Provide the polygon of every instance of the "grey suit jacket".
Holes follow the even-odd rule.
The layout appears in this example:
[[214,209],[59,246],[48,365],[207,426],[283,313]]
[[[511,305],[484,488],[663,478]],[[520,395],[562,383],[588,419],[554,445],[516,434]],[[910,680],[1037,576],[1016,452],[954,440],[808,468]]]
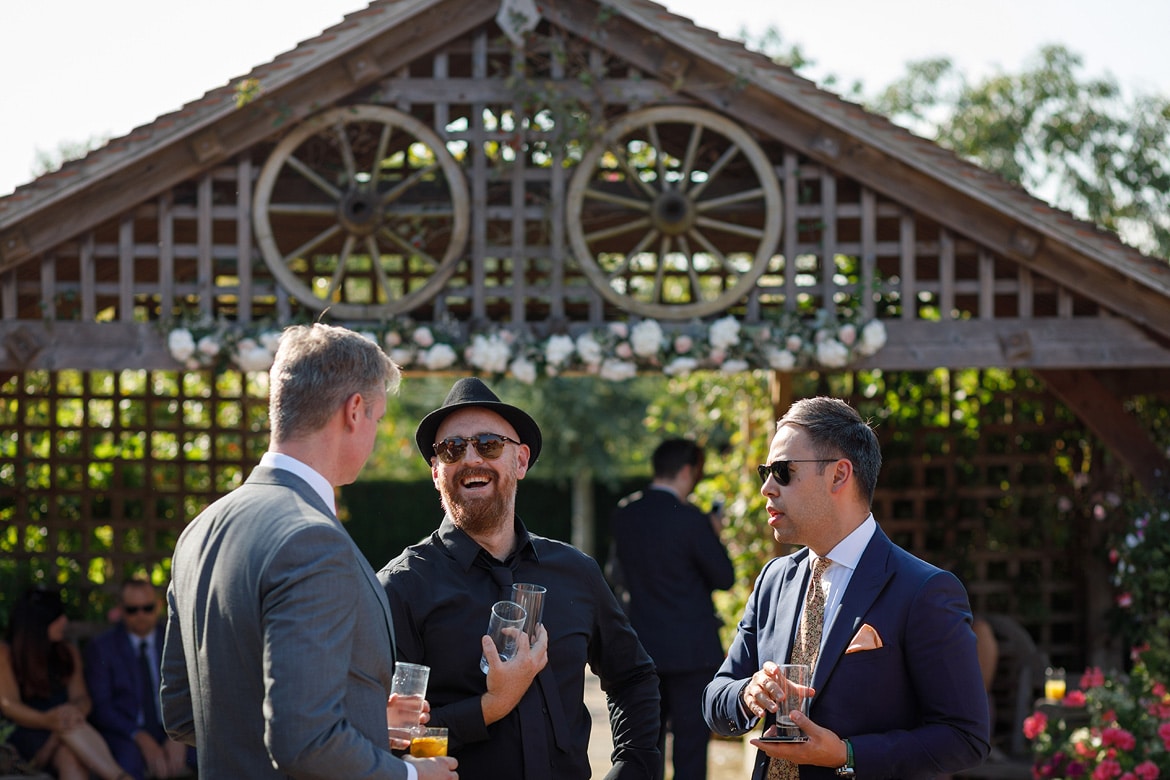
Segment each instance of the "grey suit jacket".
[[261,467],[254,470],[242,486],[204,510],[182,533],[173,556],[162,670],[162,717],[170,736],[198,748],[199,776],[209,778],[407,778],[406,765],[388,751],[385,703],[392,683],[393,635],[387,599],[370,566],[331,511],[305,481],[287,471]]

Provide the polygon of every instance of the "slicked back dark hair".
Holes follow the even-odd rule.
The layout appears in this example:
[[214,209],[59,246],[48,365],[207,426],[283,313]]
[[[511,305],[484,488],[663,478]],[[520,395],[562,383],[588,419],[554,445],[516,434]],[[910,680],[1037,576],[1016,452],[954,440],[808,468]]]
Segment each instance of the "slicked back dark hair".
[[[799,400],[792,404],[777,424],[778,429],[786,425],[799,426],[807,432],[817,458],[845,458],[851,462],[863,497],[871,507],[882,460],[880,444],[873,429],[852,406],[842,400],[830,397],[820,396]],[[822,472],[829,464],[818,464]]]

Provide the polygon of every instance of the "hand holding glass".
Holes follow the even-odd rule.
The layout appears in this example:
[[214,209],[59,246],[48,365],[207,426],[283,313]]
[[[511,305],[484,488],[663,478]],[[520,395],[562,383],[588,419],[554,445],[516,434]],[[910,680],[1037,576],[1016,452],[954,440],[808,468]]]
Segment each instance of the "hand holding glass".
[[808,736],[804,734],[789,715],[794,709],[807,717],[810,703],[809,687],[811,682],[811,670],[808,664],[778,664],[778,676],[787,698],[780,700],[776,713],[776,723],[764,732],[759,739],[763,741],[776,741],[791,742],[808,741]]
[[420,723],[430,670],[427,666],[402,662],[397,662],[394,667],[390,700],[387,709],[387,724],[390,738],[407,741],[422,730]]
[[[505,662],[515,654],[519,638],[523,634],[527,614],[524,608],[512,601],[499,601],[493,605],[486,635],[491,637],[501,660]],[[485,675],[488,671],[489,666],[486,656],[481,656],[480,667]]]

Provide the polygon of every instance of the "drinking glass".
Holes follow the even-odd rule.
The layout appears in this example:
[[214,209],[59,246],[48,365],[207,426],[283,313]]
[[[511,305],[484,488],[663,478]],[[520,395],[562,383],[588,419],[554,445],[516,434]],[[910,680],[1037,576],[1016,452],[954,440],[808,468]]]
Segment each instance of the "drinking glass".
[[784,664],[779,666],[780,673],[784,681],[786,699],[779,702],[775,724],[760,737],[764,741],[782,741],[787,742],[808,741],[808,736],[804,734],[791,718],[789,713],[795,710],[807,716],[809,709],[810,699],[805,690],[811,683],[811,667],[806,664]]
[[421,730],[420,722],[430,671],[428,666],[403,662],[395,662],[391,691],[393,698],[388,704],[387,717],[388,730],[392,739],[408,740]]
[[[523,633],[527,612],[518,604],[511,601],[499,601],[494,604],[491,611],[491,615],[486,633],[490,636],[502,661],[506,661],[515,654],[518,640]],[[486,657],[481,656],[480,666],[482,671],[486,674],[489,667]]]
[[524,627],[531,641],[535,641],[537,626],[541,623],[543,610],[543,602],[547,590],[544,586],[528,583],[513,583],[512,588],[512,601],[524,608],[527,614],[527,618]]
[[444,727],[424,727],[411,741],[409,752],[413,757],[427,757],[446,756],[448,748],[448,729]]
[[1045,673],[1045,697],[1048,701],[1055,702],[1060,702],[1066,696],[1066,680],[1064,668],[1060,668],[1048,667]]

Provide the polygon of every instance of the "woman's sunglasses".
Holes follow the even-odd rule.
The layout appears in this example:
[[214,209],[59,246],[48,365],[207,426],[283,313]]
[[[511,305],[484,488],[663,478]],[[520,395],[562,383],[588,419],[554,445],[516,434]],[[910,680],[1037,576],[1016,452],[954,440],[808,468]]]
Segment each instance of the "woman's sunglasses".
[[472,444],[480,455],[485,459],[492,460],[499,458],[503,451],[505,443],[522,444],[503,435],[492,433],[482,433],[471,437],[449,437],[435,444],[434,449],[436,455],[442,463],[451,464],[460,461],[464,456],[467,450],[468,444]]
[[757,470],[762,482],[766,483],[770,474],[782,488],[788,485],[791,478],[790,463],[830,463],[835,462],[839,459],[815,459],[813,460],[780,460],[764,465],[758,465]]

